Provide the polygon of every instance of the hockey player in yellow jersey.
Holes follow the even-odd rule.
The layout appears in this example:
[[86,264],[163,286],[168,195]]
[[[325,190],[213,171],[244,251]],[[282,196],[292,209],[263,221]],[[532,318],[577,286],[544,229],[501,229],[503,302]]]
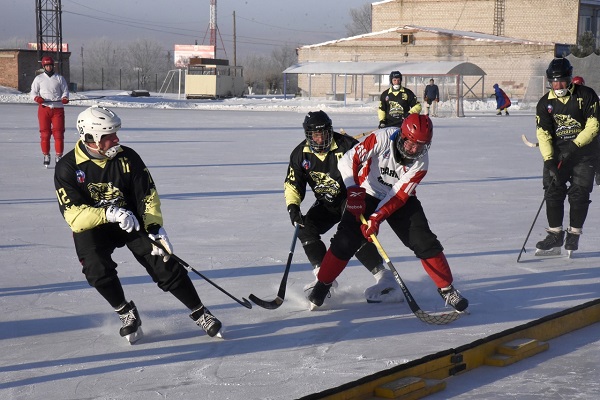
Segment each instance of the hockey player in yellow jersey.
[[[327,232],[340,221],[346,202],[346,189],[342,181],[337,165],[339,159],[358,142],[356,139],[333,131],[332,122],[328,115],[322,111],[307,113],[303,123],[305,138],[291,153],[288,171],[284,184],[285,201],[292,225],[300,225],[298,237],[313,268],[314,276],[318,273],[321,262],[326,252],[326,246],[321,239],[321,235]],[[383,267],[383,261],[376,248],[372,243],[367,243],[356,252],[356,257],[374,276],[376,284],[366,289],[364,293],[367,302],[372,303],[403,301],[402,293],[390,270]],[[307,185],[311,188],[316,199],[304,216],[301,212],[300,206],[305,197]],[[317,279],[305,286],[304,291],[311,291]]]
[[409,89],[401,85],[402,81],[402,74],[398,71],[392,71],[389,76],[390,84],[390,88],[381,93],[378,111],[379,124],[378,127],[381,128],[392,126],[400,127],[404,119],[410,114],[414,113],[419,114],[422,108],[415,94]]
[[[112,110],[94,105],[80,113],[77,120],[77,127],[80,137],[73,150],[64,155],[56,165],[54,180],[60,211],[72,231],[77,255],[88,283],[115,309],[122,323],[120,334],[132,344],[143,336],[140,316],[134,301],[127,301],[116,270],[117,264],[111,256],[115,249],[126,246],[162,290],[171,293],[191,311],[190,317],[211,336],[218,335],[222,323],[208,311],[201,301],[186,269],[169,255],[172,251],[172,246],[164,228],[160,200],[153,180],[148,169],[138,154],[131,148],[120,145],[117,133],[121,127],[121,120]],[[162,244],[164,250],[152,244],[149,238]]]

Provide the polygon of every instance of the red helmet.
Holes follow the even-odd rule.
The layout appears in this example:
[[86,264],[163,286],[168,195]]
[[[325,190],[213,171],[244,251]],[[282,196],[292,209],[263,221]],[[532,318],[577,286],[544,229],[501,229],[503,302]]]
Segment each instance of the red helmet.
[[397,142],[397,149],[404,158],[417,159],[426,154],[431,144],[433,133],[433,127],[431,119],[427,115],[411,114],[403,121],[401,128],[401,133],[400,138]]
[[43,58],[42,56],[41,63],[42,67],[46,66],[47,65],[54,65],[54,62],[53,58],[48,56],[44,56]]
[[572,83],[576,84],[577,85],[585,85],[585,83],[584,79],[580,76],[576,76],[572,78]]

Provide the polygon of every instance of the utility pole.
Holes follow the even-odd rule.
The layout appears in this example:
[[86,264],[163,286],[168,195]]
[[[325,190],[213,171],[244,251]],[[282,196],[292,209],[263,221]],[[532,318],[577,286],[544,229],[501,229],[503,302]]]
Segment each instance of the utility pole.
[[80,91],[84,91],[84,48],[85,47],[81,46],[81,75],[82,81]]
[[233,11],[233,65],[236,66],[237,66],[236,57],[236,22],[235,11]]

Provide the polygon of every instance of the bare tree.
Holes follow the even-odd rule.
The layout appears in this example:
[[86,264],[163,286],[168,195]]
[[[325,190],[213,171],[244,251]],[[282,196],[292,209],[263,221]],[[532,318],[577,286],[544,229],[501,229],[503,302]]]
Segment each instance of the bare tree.
[[570,46],[570,50],[572,54],[576,57],[582,58],[587,56],[593,53],[600,54],[600,48],[597,47],[596,39],[592,32],[586,32],[578,37],[577,45]]
[[358,8],[350,8],[350,15],[352,19],[352,23],[345,25],[347,32],[347,36],[354,36],[371,32],[372,28],[372,18],[371,3],[368,3]]
[[[280,89],[283,89],[283,71],[290,66],[297,62],[296,48],[287,45],[273,50],[271,56],[271,61],[269,70],[266,78],[268,87],[271,92],[275,92]],[[288,88],[291,89],[292,93],[295,92],[295,88]],[[297,87],[297,82],[295,79],[294,82],[287,82],[290,83],[296,83]]]
[[87,88],[116,88],[119,84],[119,76],[118,65],[122,63],[124,51],[107,38],[105,37],[91,42],[91,44],[85,47],[84,57],[85,63],[85,84]]
[[265,74],[268,64],[268,60],[263,56],[253,54],[246,57],[241,64],[244,68],[244,81],[248,88],[249,94],[256,94],[263,91],[266,74]]
[[170,52],[167,52],[158,42],[145,39],[141,39],[128,44],[125,61],[125,65],[129,68],[127,72],[133,74],[133,79],[137,81],[136,85],[143,89],[149,89],[153,78],[158,74],[164,76],[171,67]]

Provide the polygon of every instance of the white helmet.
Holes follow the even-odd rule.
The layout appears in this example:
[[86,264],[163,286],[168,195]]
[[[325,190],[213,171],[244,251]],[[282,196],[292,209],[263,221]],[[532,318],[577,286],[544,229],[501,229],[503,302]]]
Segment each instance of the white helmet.
[[121,120],[114,112],[104,107],[96,105],[88,108],[79,114],[77,120],[77,129],[80,135],[81,140],[88,143],[99,142],[102,136],[108,134],[115,133],[121,128]]
[[[109,134],[116,133],[121,127],[121,119],[112,111],[104,107],[95,105],[88,108],[79,114],[77,120],[77,128],[81,140],[85,143],[95,143],[98,147],[102,136]],[[120,145],[117,145],[105,152],[105,155],[111,158],[115,156]]]

